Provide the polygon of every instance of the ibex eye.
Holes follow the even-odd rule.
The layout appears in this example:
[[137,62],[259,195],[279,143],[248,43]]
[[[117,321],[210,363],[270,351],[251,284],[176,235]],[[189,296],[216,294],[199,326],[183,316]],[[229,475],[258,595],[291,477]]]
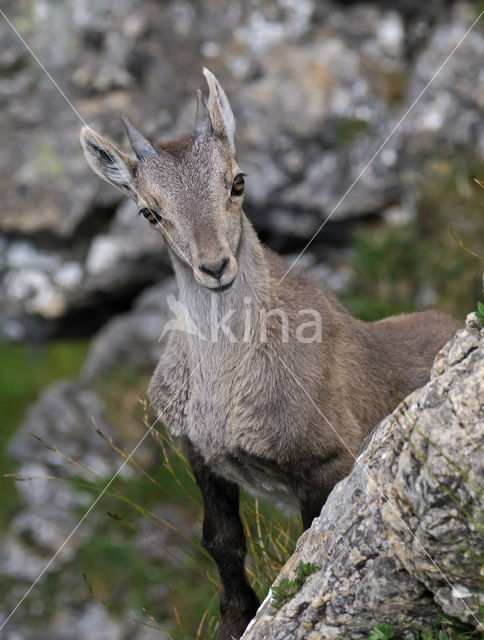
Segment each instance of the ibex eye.
[[156,224],[162,221],[162,217],[157,213],[151,209],[147,208],[143,208],[139,210],[139,214],[143,215],[150,223],[151,224]]
[[244,174],[241,173],[236,175],[233,181],[231,191],[231,196],[240,196],[243,194],[245,185]]

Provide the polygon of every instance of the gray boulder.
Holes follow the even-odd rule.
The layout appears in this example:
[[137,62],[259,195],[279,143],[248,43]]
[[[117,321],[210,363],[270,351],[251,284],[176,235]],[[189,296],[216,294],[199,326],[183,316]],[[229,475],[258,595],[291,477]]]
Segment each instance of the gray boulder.
[[445,612],[477,626],[479,598],[483,599],[482,586],[484,482],[484,330],[477,327],[475,316],[470,314],[466,327],[457,333],[436,358],[429,383],[409,397],[375,429],[358,458],[351,475],[337,485],[312,527],[300,538],[295,552],[276,579],[275,587],[285,579],[294,580],[301,563],[312,563],[318,567],[291,599],[276,609],[272,590],[243,636],[243,640],[281,639],[328,640],[341,638],[364,639],[380,621],[391,624],[399,636],[410,637],[412,628],[431,628],[438,605]]

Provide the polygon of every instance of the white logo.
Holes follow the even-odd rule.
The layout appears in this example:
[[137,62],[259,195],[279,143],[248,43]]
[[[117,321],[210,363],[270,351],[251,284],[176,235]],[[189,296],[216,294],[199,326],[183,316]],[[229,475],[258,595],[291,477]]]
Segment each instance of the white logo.
[[205,338],[192,318],[183,303],[176,299],[173,294],[168,294],[167,299],[168,307],[175,317],[168,320],[165,324],[162,332],[158,341],[160,342],[166,333],[171,330],[179,331],[193,335],[203,340],[207,340]]
[[211,307],[202,325],[207,335],[202,334],[201,330],[185,305],[172,294],[167,294],[167,301],[168,306],[174,317],[168,320],[164,326],[159,341],[171,330],[183,332],[205,341],[208,340],[213,343],[226,342],[234,343],[239,342],[248,343],[252,342],[267,343],[269,331],[272,339],[278,339],[285,344],[292,339],[302,343],[322,342],[322,319],[320,313],[316,310],[307,308],[299,310],[292,314],[292,324],[289,316],[285,310],[277,308],[269,309],[253,305],[253,300],[249,297],[243,298],[243,306],[236,309],[220,306],[218,297],[214,294],[211,299]]

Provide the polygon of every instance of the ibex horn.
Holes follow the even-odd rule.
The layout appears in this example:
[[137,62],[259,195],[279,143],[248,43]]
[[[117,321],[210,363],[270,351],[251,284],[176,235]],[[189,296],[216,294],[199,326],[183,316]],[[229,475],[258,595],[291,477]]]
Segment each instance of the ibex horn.
[[127,135],[133,149],[138,159],[141,160],[150,156],[156,155],[156,151],[152,145],[129,121],[127,117],[123,116],[122,119],[124,125],[126,129]]
[[197,106],[195,122],[195,126],[194,133],[196,137],[211,135],[213,131],[211,117],[208,109],[200,90],[197,90]]

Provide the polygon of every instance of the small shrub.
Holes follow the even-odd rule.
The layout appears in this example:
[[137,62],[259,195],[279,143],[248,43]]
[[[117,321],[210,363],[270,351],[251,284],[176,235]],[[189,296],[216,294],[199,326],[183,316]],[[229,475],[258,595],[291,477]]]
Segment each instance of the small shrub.
[[285,604],[290,601],[295,594],[303,585],[308,577],[320,569],[317,565],[310,563],[306,563],[300,562],[297,573],[294,579],[292,580],[285,578],[280,582],[278,586],[272,588],[272,606],[276,609],[280,609]]
[[368,640],[391,640],[395,637],[394,635],[394,631],[392,626],[383,622],[374,627],[374,628],[371,632]]

